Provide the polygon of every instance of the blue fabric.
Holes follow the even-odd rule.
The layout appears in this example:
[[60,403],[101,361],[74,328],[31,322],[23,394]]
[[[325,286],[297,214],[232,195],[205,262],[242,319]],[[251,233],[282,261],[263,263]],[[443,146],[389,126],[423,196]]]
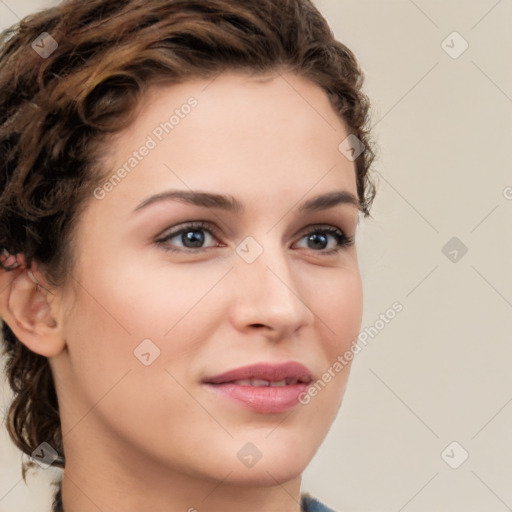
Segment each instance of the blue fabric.
[[308,494],[302,494],[302,508],[304,512],[335,512],[333,509],[329,508]]

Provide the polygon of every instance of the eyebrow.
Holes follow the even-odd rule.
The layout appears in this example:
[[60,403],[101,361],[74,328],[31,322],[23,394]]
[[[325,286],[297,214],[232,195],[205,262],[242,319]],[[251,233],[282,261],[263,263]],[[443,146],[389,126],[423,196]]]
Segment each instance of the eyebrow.
[[[144,200],[135,208],[134,213],[154,203],[164,201],[177,200],[190,204],[203,207],[220,209],[237,214],[243,213],[245,209],[242,203],[232,196],[228,195],[199,191],[170,190],[152,196]],[[316,196],[304,202],[298,209],[299,214],[310,213],[331,208],[341,204],[348,204],[360,210],[360,203],[356,196],[350,192],[343,190],[326,193]]]

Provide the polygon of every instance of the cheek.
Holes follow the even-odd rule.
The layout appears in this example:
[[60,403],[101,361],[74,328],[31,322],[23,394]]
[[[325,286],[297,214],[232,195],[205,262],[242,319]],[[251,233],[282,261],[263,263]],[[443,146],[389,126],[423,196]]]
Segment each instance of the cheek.
[[[306,431],[315,437],[318,446],[327,434],[340,408],[346,389],[353,360],[353,353],[351,348],[357,341],[357,337],[361,326],[363,303],[362,285],[359,272],[356,268],[352,271],[347,270],[340,272],[339,277],[330,281],[328,289],[325,293],[317,296],[316,322],[319,327],[323,359],[321,372],[300,399],[303,406],[303,419]],[[347,351],[351,353],[346,358]]]
[[356,269],[342,273],[339,278],[329,281],[329,286],[325,288],[325,292],[318,296],[318,308],[315,312],[322,327],[325,331],[326,349],[331,360],[334,359],[350,346],[351,342],[357,338],[361,325],[363,309],[363,293],[360,272]]
[[[147,370],[142,379],[153,384],[155,370],[163,373],[164,383],[168,384],[169,377],[163,370],[168,367],[174,372],[190,365],[190,360],[211,333],[212,322],[225,317],[222,311],[218,311],[219,304],[218,295],[205,296],[222,274],[222,268],[217,272],[172,271],[164,267],[146,269],[133,265],[120,265],[116,268],[94,273],[85,271],[81,273],[83,285],[78,287],[77,293],[73,299],[73,308],[67,313],[65,332],[73,378],[88,403],[93,403],[127,371],[133,370],[130,380],[142,370]],[[145,366],[144,362],[150,362],[150,367]]]
[[195,325],[198,317],[210,310],[203,305],[213,300],[218,301],[219,288],[216,284],[230,267],[219,265],[214,266],[205,265],[167,264],[163,262],[157,265],[153,264],[146,267],[132,263],[138,259],[134,257],[131,261],[126,261],[112,274],[96,283],[96,287],[105,304],[120,323],[122,323],[133,336],[141,339],[154,336],[159,338],[171,336],[174,329],[182,327],[184,323],[190,323],[190,318],[196,318]]

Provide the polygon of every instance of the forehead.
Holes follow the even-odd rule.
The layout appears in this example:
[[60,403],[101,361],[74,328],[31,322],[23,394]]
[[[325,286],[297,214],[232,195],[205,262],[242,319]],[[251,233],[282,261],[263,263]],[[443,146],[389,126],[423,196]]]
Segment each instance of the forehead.
[[[141,103],[135,122],[115,137],[109,147],[109,167],[112,174],[123,165],[127,171],[118,189],[127,191],[130,183],[138,194],[159,192],[166,186],[185,189],[230,189],[268,196],[274,188],[296,195],[319,184],[320,188],[339,186],[355,191],[355,165],[340,152],[338,147],[348,134],[346,125],[333,108],[325,91],[309,80],[289,73],[258,75],[251,76],[241,72],[225,72],[212,79],[197,79],[178,84],[150,88]],[[142,158],[132,154],[144,146],[150,147]],[[125,164],[132,159],[133,169]]]

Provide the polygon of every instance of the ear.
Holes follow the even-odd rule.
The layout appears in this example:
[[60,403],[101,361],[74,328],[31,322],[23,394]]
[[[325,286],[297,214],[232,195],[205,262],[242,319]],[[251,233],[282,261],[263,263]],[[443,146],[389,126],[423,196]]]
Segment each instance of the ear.
[[60,298],[56,290],[52,290],[49,284],[42,274],[36,269],[37,265],[33,264],[30,270],[25,267],[6,273],[2,278],[2,290],[0,290],[0,315],[20,341],[31,351],[49,358],[55,356],[65,348],[65,341],[63,336],[61,303]]

